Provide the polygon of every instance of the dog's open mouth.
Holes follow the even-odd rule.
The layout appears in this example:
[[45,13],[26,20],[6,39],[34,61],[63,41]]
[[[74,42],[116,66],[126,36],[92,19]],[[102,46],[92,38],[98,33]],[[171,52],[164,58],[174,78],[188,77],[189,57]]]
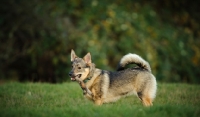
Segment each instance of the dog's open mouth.
[[76,81],[76,78],[80,78],[81,76],[81,74],[79,74],[73,77],[71,77],[71,81]]

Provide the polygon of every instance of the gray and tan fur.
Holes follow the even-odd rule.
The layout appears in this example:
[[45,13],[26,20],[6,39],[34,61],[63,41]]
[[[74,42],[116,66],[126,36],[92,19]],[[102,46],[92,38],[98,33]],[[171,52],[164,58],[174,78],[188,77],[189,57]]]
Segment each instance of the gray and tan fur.
[[[114,102],[121,98],[122,97],[134,94],[139,97],[139,98],[142,102],[144,106],[149,106],[153,105],[153,101],[156,96],[156,92],[157,88],[156,78],[154,76],[151,72],[151,69],[149,63],[147,62],[139,56],[135,54],[128,54],[122,57],[118,65],[118,71],[112,72],[95,68],[95,64],[93,63],[92,62],[90,53],[87,54],[82,58],[77,57],[77,56],[73,50],[72,49],[71,54],[72,69],[69,74],[71,78],[72,81],[77,81],[81,84],[80,85],[83,90],[84,94],[84,96],[90,100],[92,100],[95,104],[100,105],[104,103]],[[137,65],[137,67],[129,68],[123,68],[127,65],[133,63]],[[87,79],[89,81],[85,83],[84,83]]]

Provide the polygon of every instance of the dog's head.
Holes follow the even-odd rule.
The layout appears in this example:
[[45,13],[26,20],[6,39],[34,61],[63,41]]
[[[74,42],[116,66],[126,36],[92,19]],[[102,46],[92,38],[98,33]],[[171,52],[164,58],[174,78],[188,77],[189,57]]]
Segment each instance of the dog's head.
[[91,64],[92,63],[91,58],[91,57],[90,53],[87,53],[83,58],[79,58],[72,49],[71,52],[71,57],[72,69],[69,73],[69,77],[70,76],[72,81],[76,81],[77,77],[78,78],[81,80],[85,80],[87,77],[90,71],[90,67],[89,69],[88,64]]

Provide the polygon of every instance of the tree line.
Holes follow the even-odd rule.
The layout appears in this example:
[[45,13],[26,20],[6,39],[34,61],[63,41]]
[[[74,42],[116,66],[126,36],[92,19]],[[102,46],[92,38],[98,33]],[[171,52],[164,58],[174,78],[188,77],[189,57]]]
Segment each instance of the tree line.
[[70,52],[73,48],[79,56],[83,57],[87,52],[91,52],[93,61],[97,67],[114,71],[121,57],[128,53],[137,53],[149,62],[158,81],[163,82],[175,82],[200,83],[200,46],[200,40],[199,23],[200,17],[198,11],[198,1],[192,2],[188,0],[184,0],[181,2],[170,0],[166,0],[162,2],[158,0],[149,1],[145,0],[140,1],[136,0],[129,0],[125,1],[121,0],[110,1],[104,0],[99,1],[95,0],[67,0],[56,1],[34,0],[30,1],[22,0],[11,0],[7,1],[1,1],[0,6],[0,77],[3,81],[8,79],[21,81],[44,82],[49,82],[54,83],[66,81],[70,80],[68,73],[71,67],[70,58]]

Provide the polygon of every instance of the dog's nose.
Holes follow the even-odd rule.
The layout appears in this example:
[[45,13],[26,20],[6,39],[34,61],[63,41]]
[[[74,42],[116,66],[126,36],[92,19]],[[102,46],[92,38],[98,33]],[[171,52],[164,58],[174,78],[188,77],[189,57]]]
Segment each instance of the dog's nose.
[[69,76],[72,76],[72,72],[69,72]]

